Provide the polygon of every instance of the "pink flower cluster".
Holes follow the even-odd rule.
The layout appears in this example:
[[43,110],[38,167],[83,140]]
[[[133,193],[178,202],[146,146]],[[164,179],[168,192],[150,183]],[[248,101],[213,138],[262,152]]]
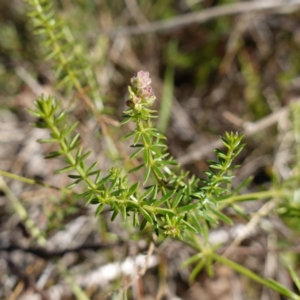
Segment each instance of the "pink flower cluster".
[[131,80],[131,82],[132,86],[128,88],[129,92],[129,100],[125,103],[130,107],[136,109],[134,110],[140,111],[143,105],[146,106],[151,106],[155,100],[156,98],[153,93],[152,90],[151,83],[151,79],[149,76],[149,72],[141,71],[139,71]]

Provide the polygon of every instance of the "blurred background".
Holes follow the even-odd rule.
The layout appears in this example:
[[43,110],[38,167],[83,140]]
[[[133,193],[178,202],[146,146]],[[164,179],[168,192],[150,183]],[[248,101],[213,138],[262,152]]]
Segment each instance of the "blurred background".
[[[105,107],[104,112],[109,130],[116,140],[133,128],[130,124],[119,130],[118,126],[127,98],[127,87],[133,74],[140,70],[150,71],[156,98],[155,107],[159,112],[157,127],[166,136],[170,152],[191,173],[202,178],[208,159],[214,159],[213,149],[222,146],[219,137],[226,131],[237,131],[245,134],[246,147],[236,162],[242,166],[236,173],[236,185],[251,176],[255,177],[248,189],[254,191],[270,188],[275,173],[278,182],[288,179],[294,159],[292,124],[287,113],[288,106],[300,96],[300,1],[262,0],[258,1],[204,0],[53,0],[54,17],[65,25],[66,35],[93,68],[97,84],[96,88]],[[158,240],[154,252],[148,246],[153,237],[150,232],[140,232],[120,221],[110,223],[108,211],[100,219],[93,218],[94,211],[82,202],[60,191],[26,183],[6,176],[1,184],[0,205],[0,299],[76,299],[67,283],[70,273],[74,284],[82,287],[90,299],[113,299],[128,282],[135,269],[146,267],[132,258],[148,253],[151,259],[145,269],[145,275],[137,279],[128,291],[129,299],[198,299],[202,300],[285,299],[217,264],[214,278],[209,278],[203,270],[193,283],[188,280],[189,270],[180,268],[181,263],[191,255],[191,251],[179,242]],[[74,120],[80,122],[79,130],[85,147],[94,151],[91,159],[97,159],[104,170],[122,161],[118,153],[128,153],[128,142],[123,142],[119,148],[107,144],[97,121],[82,102],[76,91],[57,86],[54,61],[45,59],[47,50],[40,36],[36,36],[27,14],[29,5],[20,0],[0,0],[0,170],[59,187],[67,186],[71,182],[67,176],[53,174],[54,170],[64,165],[62,160],[45,161],[42,157],[54,147],[37,144],[36,140],[47,136],[43,130],[33,128],[30,124],[35,120],[26,110],[41,93],[53,95],[62,101]],[[288,254],[299,263],[299,216],[292,220],[272,219],[266,214],[257,227],[245,238],[234,254],[235,260],[263,276],[270,277],[293,289],[293,284],[281,260],[282,252],[266,250],[280,244],[293,248]],[[246,221],[232,215],[236,225],[212,229],[212,240],[228,246],[247,225]],[[12,202],[15,196],[22,204],[30,218],[43,233],[47,241],[45,248],[39,247],[26,225],[15,212]],[[258,202],[244,204],[248,214],[258,211],[264,203]],[[57,261],[68,267],[69,273],[58,271]],[[116,262],[127,262],[129,270],[123,264],[116,266]],[[94,104],[100,108],[100,100]],[[123,276],[118,273],[122,268]]]

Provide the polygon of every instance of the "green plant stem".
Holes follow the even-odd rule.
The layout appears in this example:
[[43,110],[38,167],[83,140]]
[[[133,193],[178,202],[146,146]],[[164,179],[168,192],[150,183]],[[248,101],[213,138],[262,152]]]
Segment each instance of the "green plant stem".
[[59,271],[61,275],[62,275],[76,297],[76,299],[81,300],[90,300],[81,288],[74,280],[72,276],[71,276],[69,272],[64,265],[58,262],[57,265]]
[[72,69],[69,67],[68,60],[64,54],[63,51],[53,30],[49,25],[49,22],[47,16],[45,15],[43,7],[41,5],[39,0],[33,0],[34,5],[33,5],[38,12],[40,16],[43,21],[43,25],[45,26],[46,32],[49,37],[51,41],[51,45],[52,45],[54,49],[53,53],[57,53],[60,62],[64,67],[67,73],[69,78],[79,93],[83,95],[85,94],[84,90],[74,73]]
[[72,191],[68,189],[64,188],[62,188],[50,185],[46,183],[29,178],[28,178],[21,176],[8,172],[1,170],[0,171],[0,175],[16,180],[29,184],[34,185],[39,185],[43,187],[48,188],[54,189],[65,193],[72,193]]
[[[1,176],[0,177],[0,188],[6,195],[12,204],[14,209],[19,217],[25,224],[26,228],[30,231],[31,235],[36,241],[39,246],[44,247],[47,243],[46,239],[42,234],[40,230],[29,216],[26,210],[21,202],[10,190]],[[85,294],[81,288],[75,283],[73,279],[69,274],[64,266],[60,262],[56,262],[57,266],[62,276],[64,276],[72,291],[78,300],[90,300]]]
[[271,189],[271,190],[246,194],[240,195],[234,195],[227,198],[226,199],[216,200],[216,202],[222,205],[230,205],[235,203],[236,202],[248,201],[260,199],[275,197],[277,198],[285,195],[285,192],[283,190],[277,189]]
[[[86,95],[85,90],[78,79],[75,72],[69,65],[67,56],[65,55],[61,46],[58,41],[59,41],[53,29],[49,24],[49,21],[39,0],[33,0],[32,5],[36,10],[43,21],[43,26],[45,27],[46,33],[51,40],[51,44],[53,48],[53,53],[58,54],[58,58],[59,64],[61,64],[65,70],[67,74],[67,76],[74,86],[87,105],[95,115],[98,115],[98,111],[96,109],[94,105]],[[99,122],[103,130],[104,137],[106,141],[107,145],[109,149],[109,153],[111,153],[113,157],[117,157],[118,152],[112,138],[107,130],[104,122],[101,117],[101,119]],[[98,106],[102,110],[104,106],[101,99],[97,96],[98,102]],[[87,70],[85,73],[86,76],[90,77],[90,70]],[[92,89],[94,96],[95,98],[95,93]],[[52,20],[53,22],[58,20]]]
[[50,130],[53,132],[57,139],[64,154],[68,159],[70,163],[76,170],[83,179],[93,191],[96,191],[97,187],[95,183],[94,184],[88,176],[87,176],[85,171],[77,164],[75,159],[71,153],[70,152],[66,143],[63,138],[62,138],[59,130],[54,124],[54,123],[53,119],[45,118],[45,122],[46,122]]
[[[149,166],[146,166],[151,168],[151,171],[155,178],[157,182],[158,183],[163,195],[167,194],[165,189],[164,184],[160,178],[158,177],[156,173],[153,169],[153,164],[155,164],[155,162],[153,158],[152,153],[153,152],[149,151]],[[151,144],[149,145],[143,134],[145,131],[143,124],[143,123],[140,119],[137,123],[137,127],[141,133],[142,138],[145,149],[145,151],[148,151],[149,147],[150,149]]]
[[39,229],[34,223],[32,219],[29,216],[26,210],[20,200],[14,195],[6,184],[2,177],[0,175],[0,190],[2,190],[10,201],[15,211],[21,220],[23,221],[30,232],[32,237],[35,239],[40,246],[45,246],[46,242],[46,240]]
[[58,56],[60,63],[64,66],[67,73],[69,77],[72,81],[77,90],[81,93],[83,90],[73,71],[69,68],[66,57],[63,53],[63,52],[51,27],[49,27],[49,24],[47,16],[45,15],[43,7],[41,5],[39,0],[33,0],[34,6],[33,4],[34,7],[38,12],[40,16],[43,21],[43,24],[50,39],[54,50],[53,52],[58,54]]
[[300,296],[285,288],[281,288],[275,285],[272,281],[264,279],[248,269],[224,257],[215,253],[210,254],[214,260],[223,264],[227,266],[241,274],[261,284],[262,285],[267,287],[285,296],[295,300],[299,300]]
[[[144,213],[152,214],[156,213],[159,208],[146,205],[141,206],[136,202],[131,200],[125,199],[119,199],[114,196],[110,195],[105,197],[104,202],[97,193],[97,186],[88,176],[85,171],[80,165],[76,163],[76,160],[70,152],[68,148],[67,144],[63,137],[62,137],[58,128],[55,124],[53,118],[45,117],[44,119],[48,127],[52,132],[58,142],[63,153],[69,161],[72,166],[78,173],[86,183],[93,192],[94,192],[96,197],[104,204],[110,205],[114,208],[114,203],[118,202],[127,206],[127,205],[134,208],[145,211]],[[168,210],[168,214],[174,215],[174,211]]]

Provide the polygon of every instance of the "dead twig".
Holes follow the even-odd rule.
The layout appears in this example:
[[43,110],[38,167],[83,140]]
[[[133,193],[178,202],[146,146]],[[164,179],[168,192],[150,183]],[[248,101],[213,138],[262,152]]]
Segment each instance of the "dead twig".
[[121,34],[122,36],[129,35],[136,35],[160,31],[168,31],[173,30],[191,25],[196,23],[200,24],[219,17],[251,12],[261,12],[270,10],[272,11],[276,11],[280,9],[297,9],[300,4],[299,0],[286,1],[280,0],[272,0],[268,1],[256,1],[236,3],[227,5],[218,6],[203,10],[199,12],[186,14],[170,19],[161,21],[157,21],[146,24],[138,24],[138,26],[134,26],[120,27],[107,32],[106,33],[111,36],[115,36]]
[[151,242],[148,250],[144,265],[143,266],[131,280],[122,287],[122,289],[120,289],[120,293],[124,292],[125,291],[131,286],[141,277],[145,274],[148,268],[149,264],[150,257],[152,256],[155,246],[153,242]]
[[262,217],[264,217],[269,214],[270,211],[274,209],[276,205],[275,201],[270,201],[266,203],[265,203],[258,212],[259,213],[255,214],[248,224],[246,226],[243,232],[238,236],[235,239],[222,255],[226,257],[227,257],[233,252],[234,248],[241,244],[241,243],[254,229],[260,221]]

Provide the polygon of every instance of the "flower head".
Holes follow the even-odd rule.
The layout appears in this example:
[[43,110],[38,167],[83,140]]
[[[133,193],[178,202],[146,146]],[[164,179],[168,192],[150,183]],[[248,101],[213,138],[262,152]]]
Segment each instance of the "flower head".
[[131,84],[137,89],[141,89],[146,87],[150,85],[151,83],[151,78],[149,76],[149,72],[141,71],[139,71],[131,80]]
[[155,100],[156,98],[153,93],[152,90],[151,83],[151,79],[149,76],[149,72],[143,71],[139,71],[131,80],[132,87],[128,87],[129,93],[129,100],[126,101],[126,103],[129,107],[133,108],[138,111],[142,110],[142,106],[151,106]]

